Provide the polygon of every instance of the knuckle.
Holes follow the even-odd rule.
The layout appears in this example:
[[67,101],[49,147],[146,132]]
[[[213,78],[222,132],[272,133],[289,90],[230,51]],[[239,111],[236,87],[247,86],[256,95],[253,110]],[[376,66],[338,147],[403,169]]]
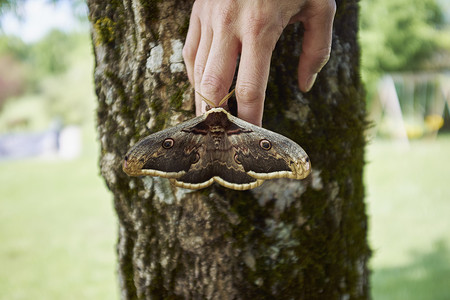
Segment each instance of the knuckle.
[[202,78],[200,88],[201,88],[201,92],[205,94],[206,95],[214,97],[214,98],[209,100],[215,101],[220,98],[220,97],[224,92],[225,90],[222,78],[213,74],[204,74]]
[[330,57],[331,49],[331,45],[328,46],[320,49],[316,51],[315,56],[317,59],[318,60],[325,61],[326,63]]
[[307,54],[311,63],[311,68],[314,73],[319,72],[325,65],[328,61],[330,57],[330,53],[331,49],[330,47],[326,47],[318,50],[315,50]]
[[318,6],[318,13],[323,15],[327,20],[332,20],[336,12],[336,4],[335,0],[327,0],[329,1],[322,2],[320,6]]
[[228,1],[231,3],[228,3],[222,7],[218,15],[218,16],[217,20],[222,28],[227,28],[231,26],[235,21],[235,8],[232,2]]
[[305,54],[309,57],[309,59],[316,61],[321,61],[326,62],[329,60],[331,51],[331,44],[329,44],[322,48],[316,49],[306,49],[302,52]]
[[244,83],[242,83],[237,86],[235,91],[239,104],[248,105],[250,105],[263,99],[264,99],[264,90],[255,84],[248,82]]
[[195,52],[194,48],[190,45],[186,43],[183,48],[182,51],[182,55],[185,61],[187,60],[189,61],[193,61],[195,57]]
[[247,21],[247,25],[244,27],[245,33],[249,35],[250,36],[257,38],[261,36],[267,29],[268,21],[268,17],[265,13],[261,12],[258,14],[253,14],[249,17]]
[[331,45],[327,47],[320,49],[316,52],[315,57],[321,67],[327,63],[330,57],[331,49]]
[[202,9],[205,5],[204,1],[198,0],[196,2],[195,0],[192,6],[192,10],[191,14],[195,15],[199,15],[201,13]]
[[259,43],[257,44],[262,44],[270,48],[273,48],[284,29],[282,16],[274,17],[272,12],[261,10],[251,13],[245,21],[244,26],[242,26],[242,34],[250,41]]
[[328,3],[328,9],[329,7],[328,11],[330,12],[330,15],[334,16],[336,12],[337,7],[336,2],[335,0],[329,0]]

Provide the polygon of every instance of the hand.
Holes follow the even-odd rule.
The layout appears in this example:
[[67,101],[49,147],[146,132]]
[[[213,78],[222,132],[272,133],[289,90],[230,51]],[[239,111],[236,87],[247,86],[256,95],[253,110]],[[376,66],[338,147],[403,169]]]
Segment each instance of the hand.
[[[328,60],[331,48],[332,28],[336,5],[334,0],[281,0],[275,1],[251,0],[198,0],[194,3],[191,15],[189,28],[183,53],[189,79],[195,89],[208,99],[217,104],[228,92],[233,80],[238,55],[241,54],[236,85],[236,98],[238,102],[238,116],[247,121],[260,126],[262,122],[263,109],[272,53],[283,30],[289,23],[302,22],[305,29],[298,69],[298,81],[300,89],[304,92],[310,91],[318,73]],[[204,112],[206,106],[200,96],[196,94],[196,114],[199,115]]]

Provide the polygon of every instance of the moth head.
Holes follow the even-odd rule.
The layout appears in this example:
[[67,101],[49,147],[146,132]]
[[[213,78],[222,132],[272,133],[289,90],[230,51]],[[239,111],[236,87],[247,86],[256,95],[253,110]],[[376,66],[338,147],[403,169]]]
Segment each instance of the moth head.
[[289,178],[298,179],[303,179],[307,177],[311,172],[311,163],[308,155],[307,154],[300,146],[296,145],[294,150],[293,148],[292,151],[290,155],[290,167],[292,171],[292,176],[288,176]]
[[213,108],[223,107],[226,111],[229,111],[230,109],[228,106],[227,101],[232,95],[234,92],[234,88],[232,91],[228,93],[225,97],[221,99],[218,105],[215,105],[214,102],[208,99],[204,96],[198,91],[195,92],[202,98],[202,99],[206,104],[206,111],[208,111],[212,109]]
[[302,157],[296,162],[295,163],[295,167],[296,179],[303,179],[307,177],[311,172],[311,165],[309,157],[305,154],[306,155]]

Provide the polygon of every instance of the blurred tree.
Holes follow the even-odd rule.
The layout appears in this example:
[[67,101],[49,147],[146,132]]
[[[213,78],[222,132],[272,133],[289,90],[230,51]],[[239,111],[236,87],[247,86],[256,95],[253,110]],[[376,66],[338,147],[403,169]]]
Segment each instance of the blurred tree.
[[444,26],[444,16],[437,0],[367,0],[360,2],[361,9],[360,30],[360,37],[362,52],[362,73],[370,91],[380,75],[387,72],[414,71],[424,68],[426,62],[437,52],[441,49],[450,49],[450,42],[448,38],[449,31]]
[[60,74],[66,70],[70,62],[71,53],[75,50],[80,42],[80,38],[75,34],[68,34],[56,29],[54,29],[40,40],[31,44],[24,43],[19,37],[0,35],[0,56],[10,56],[28,66],[32,71],[25,75],[30,87],[36,87],[42,79],[47,76]]
[[[0,0],[0,16],[6,11],[10,10],[14,8],[17,1],[13,0]],[[1,26],[1,22],[0,25]],[[0,28],[1,30],[1,27]]]
[[30,50],[30,47],[23,42],[19,37],[14,36],[2,35],[0,33],[0,55],[7,55],[12,56],[16,59],[21,61],[24,62],[28,59]]
[[113,195],[119,223],[118,260],[122,299],[369,299],[369,290],[367,262],[370,254],[366,239],[367,222],[365,213],[363,184],[365,107],[359,72],[359,51],[357,41],[357,19],[358,5],[356,0],[338,1],[331,59],[319,75],[318,80],[310,93],[303,94],[298,90],[296,70],[303,30],[299,24],[289,26],[280,39],[273,56],[264,116],[264,126],[288,136],[300,143],[310,155],[314,170],[309,181],[274,180],[265,182],[259,189],[242,192],[229,190],[216,185],[199,191],[191,191],[171,186],[168,180],[156,177],[130,178],[122,170],[123,157],[130,146],[144,136],[193,116],[193,91],[183,70],[181,50],[188,26],[192,1],[169,0],[116,1],[88,0],[95,58],[95,86],[98,99],[98,129],[101,146],[100,171]]
[[68,65],[69,52],[76,46],[77,41],[75,35],[68,34],[57,29],[53,29],[43,38],[32,45],[28,59],[33,67],[36,73],[34,74],[37,78],[51,74],[58,74],[66,70]]
[[26,85],[26,81],[23,79],[25,78],[26,66],[11,55],[7,55],[3,56],[0,55],[0,111],[5,101],[10,97],[19,95],[24,92]]
[[[0,127],[8,131],[7,124],[14,123],[16,119],[26,119],[29,127],[19,129],[28,130],[34,130],[46,128],[53,118],[58,118],[66,124],[84,124],[92,120],[92,113],[94,109],[92,81],[90,77],[85,75],[92,69],[92,62],[88,27],[79,26],[73,32],[65,32],[55,29],[36,42],[28,43],[23,42],[21,38],[16,36],[0,34],[0,109],[2,113],[0,117]],[[21,6],[27,1],[1,1],[0,6],[0,13],[16,8],[20,19]],[[82,0],[72,0],[73,9],[78,11],[79,20],[87,20],[86,5]],[[39,117],[35,112],[39,106]],[[9,101],[8,106],[3,105]]]
[[8,98],[20,95],[26,90],[29,76],[29,69],[27,63],[24,62],[28,56],[29,49],[19,38],[0,35],[0,111]]

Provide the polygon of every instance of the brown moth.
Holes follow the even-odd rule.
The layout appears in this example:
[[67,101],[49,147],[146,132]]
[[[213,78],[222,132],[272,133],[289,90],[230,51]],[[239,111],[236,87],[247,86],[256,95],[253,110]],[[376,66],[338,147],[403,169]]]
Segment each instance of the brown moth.
[[[222,107],[216,107],[209,110],[204,114],[175,126],[147,136],[132,147],[126,154],[122,169],[130,176],[138,176],[147,175],[168,178],[177,186],[192,189],[199,189],[204,188],[216,182],[228,188],[239,190],[245,190],[254,188],[262,184],[264,180],[275,178],[282,178],[303,179],[311,173],[311,164],[305,151],[295,142],[284,136],[244,121],[232,115]],[[219,106],[231,96],[232,92],[221,101]],[[210,101],[205,99],[209,105],[213,106]]]

